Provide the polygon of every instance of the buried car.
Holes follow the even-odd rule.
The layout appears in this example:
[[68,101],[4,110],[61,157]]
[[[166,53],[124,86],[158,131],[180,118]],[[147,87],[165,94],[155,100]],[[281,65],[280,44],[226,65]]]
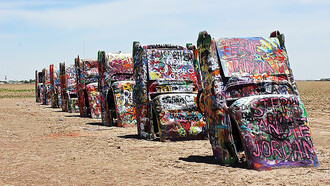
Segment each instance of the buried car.
[[67,87],[66,85],[67,91],[67,97],[66,95],[67,101],[67,106],[68,112],[73,113],[79,113],[78,99],[77,94],[77,83],[76,70],[74,65],[70,65],[66,70],[66,81]]
[[36,69],[35,74],[36,79],[35,84],[35,88],[36,102],[40,103],[42,98],[41,94],[42,94],[43,79],[44,77],[43,78],[43,74],[42,72],[38,72]]
[[60,75],[59,73],[60,79],[60,90],[61,104],[59,105],[62,109],[62,111],[66,112],[68,111],[67,102],[67,90],[66,77],[65,62],[61,63],[60,64]]
[[224,164],[236,164],[246,162],[250,168],[260,170],[269,169],[277,167],[318,165],[316,153],[311,137],[307,116],[304,106],[300,99],[290,66],[284,42],[284,35],[278,31],[272,32],[270,37],[232,38],[222,38],[215,40],[205,31],[199,33],[197,41],[199,64],[200,73],[202,81],[198,97],[198,104],[207,122],[210,141],[215,159]]
[[204,118],[198,110],[195,101],[197,91],[197,79],[193,64],[193,51],[180,46],[170,45],[165,44],[141,46],[139,42],[133,42],[133,51],[134,73],[136,82],[133,93],[133,97],[136,107],[138,135],[143,138],[152,139],[156,138],[158,132],[161,141],[169,140],[192,139],[204,139],[207,133],[205,127],[205,123]]
[[43,105],[47,105],[51,103],[50,90],[50,81],[49,72],[45,67],[42,71],[42,75],[40,76],[44,77],[42,79],[42,86],[40,90],[40,98],[41,102]]
[[91,117],[95,119],[101,119],[100,96],[98,90],[98,61],[93,59],[82,59],[81,60],[79,56],[75,59],[75,64],[77,79],[78,104],[79,108],[80,116],[87,117]]
[[70,66],[66,68],[64,61],[63,63],[60,63],[60,74],[61,94],[61,103],[62,111],[73,113],[75,113],[79,112],[78,102],[77,93],[77,82],[75,66],[74,65],[70,65]]
[[60,88],[59,74],[59,70],[52,64],[50,66],[50,87],[51,103],[51,107],[54,108],[58,108],[61,102],[61,100],[59,96]]
[[135,83],[133,80],[133,67],[132,54],[128,53],[106,53],[103,51],[98,51],[99,73],[99,88],[101,103],[102,121],[103,125],[110,126],[116,125],[122,127],[129,127],[136,126],[136,119],[135,106],[133,103],[132,92],[133,94],[133,87]]

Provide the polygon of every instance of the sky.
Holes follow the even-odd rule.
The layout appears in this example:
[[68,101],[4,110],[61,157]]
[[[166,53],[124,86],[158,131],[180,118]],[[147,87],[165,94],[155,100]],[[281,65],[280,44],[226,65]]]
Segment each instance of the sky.
[[102,50],[109,52],[132,52],[132,41],[140,41],[142,45],[160,43],[183,45],[190,43],[196,44],[198,33],[206,29],[213,38],[234,37],[268,37],[271,31],[278,30],[285,35],[285,42],[290,62],[296,80],[313,80],[323,78],[330,78],[330,61],[329,57],[330,41],[330,0],[193,0],[58,0],[0,0],[0,81],[4,80],[6,75],[8,80],[25,80],[34,79],[36,69],[41,72],[42,68],[49,68],[50,63],[58,66],[61,61],[69,65],[74,63],[74,58],[79,55],[83,58],[97,58],[97,51]]

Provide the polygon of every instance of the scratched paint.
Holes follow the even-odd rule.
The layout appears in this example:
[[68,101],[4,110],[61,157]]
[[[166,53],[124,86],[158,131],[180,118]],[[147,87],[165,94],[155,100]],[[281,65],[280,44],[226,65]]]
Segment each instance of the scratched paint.
[[201,77],[201,89],[197,99],[199,107],[206,119],[209,135],[214,157],[222,164],[237,164],[245,161],[239,155],[243,153],[250,168],[261,170],[278,167],[318,165],[315,149],[312,142],[307,116],[295,83],[288,59],[284,43],[284,36],[278,32],[272,32],[272,37],[238,38],[223,38],[215,40],[205,31],[199,33],[197,42],[198,64],[199,73]]
[[190,139],[203,139],[206,135],[206,131],[204,117],[197,110],[197,106],[195,101],[196,97],[197,78],[193,63],[193,51],[180,46],[166,45],[156,45],[140,46],[139,42],[134,42],[133,47],[133,54],[135,81],[136,83],[133,92],[133,98],[136,105],[137,121],[138,135],[143,138],[152,139],[159,135],[161,141],[169,140]]
[[107,126],[115,125],[121,127],[131,127],[136,126],[136,117],[135,108],[134,104],[132,100],[132,88],[135,83],[132,79],[133,77],[133,69],[132,54],[128,53],[105,53],[103,50],[98,53],[99,68],[100,78],[99,82],[100,86],[100,90],[102,117],[102,123]]

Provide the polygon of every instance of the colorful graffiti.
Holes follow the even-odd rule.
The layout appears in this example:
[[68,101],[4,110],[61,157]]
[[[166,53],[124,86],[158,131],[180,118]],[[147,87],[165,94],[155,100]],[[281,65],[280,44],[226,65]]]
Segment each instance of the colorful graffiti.
[[314,146],[312,142],[309,125],[307,121],[307,116],[304,106],[298,97],[289,95],[275,95],[271,97],[267,96],[259,96],[243,98],[237,101],[231,106],[236,120],[240,128],[246,153],[251,160],[249,161],[250,167],[257,169],[265,169],[275,166],[300,166],[318,163]]
[[77,83],[77,90],[78,104],[80,115],[84,117],[91,117],[95,119],[100,119],[101,117],[101,110],[99,94],[98,89],[98,63],[96,60],[86,59],[80,59],[79,56],[75,60],[76,77]]
[[243,153],[250,168],[261,170],[284,166],[295,166],[318,165],[314,146],[311,140],[307,118],[305,110],[298,96],[299,96],[288,60],[287,54],[284,45],[284,36],[280,34],[267,38],[228,38],[215,40],[204,30],[199,35],[197,42],[198,48],[199,67],[201,76],[201,89],[197,99],[199,108],[205,117],[207,122],[210,141],[214,156],[220,163],[233,165],[244,161],[238,155]]
[[236,76],[267,75],[290,74],[287,65],[287,55],[285,51],[280,48],[280,44],[278,38],[263,38],[257,37],[255,38],[236,38],[220,39],[216,41],[218,52],[220,57],[220,61],[226,77]]
[[64,62],[62,63],[60,63],[60,86],[61,92],[60,90],[61,94],[60,92],[61,98],[61,105],[60,105],[62,109],[62,111],[66,112],[68,111],[67,92],[67,84],[66,77],[67,79],[66,75],[65,64]]
[[193,63],[191,62],[193,58],[193,54],[191,50],[170,50],[152,49],[148,49],[146,56],[148,63],[149,72],[149,76],[150,80],[191,80],[196,81],[196,75],[194,70]]
[[98,91],[97,90],[97,83],[91,83],[87,85],[87,90],[88,100],[91,116],[93,118],[97,119],[101,119],[101,113],[100,100],[100,96]]
[[161,139],[171,139],[173,140],[183,138],[189,139],[190,138],[202,138],[205,133],[203,130],[205,123],[204,118],[201,113],[197,111],[197,106],[195,101],[196,97],[196,94],[184,94],[165,94],[155,97],[152,101],[153,106],[154,110],[159,117],[158,120],[159,120],[158,124],[160,136]]
[[43,77],[43,72],[39,72],[37,71],[35,72],[36,78],[35,86],[36,102],[41,103],[42,99],[42,93],[43,81],[44,75]]
[[59,70],[54,67],[54,65],[50,65],[50,85],[51,103],[51,107],[54,108],[58,108],[61,102],[60,103],[59,94],[60,84],[59,77]]
[[195,102],[196,96],[197,79],[193,63],[193,51],[180,46],[168,45],[156,45],[140,46],[139,42],[133,42],[133,49],[134,72],[136,83],[133,93],[133,98],[136,105],[138,135],[143,138],[154,139],[159,133],[160,141],[170,140],[189,139],[201,139],[205,138],[206,134],[204,117],[197,111],[197,106]]
[[48,70],[44,68],[42,71],[43,82],[42,83],[42,87],[40,91],[41,91],[41,102],[43,105],[47,105],[51,103],[50,90],[50,79],[49,72]]
[[136,125],[136,119],[135,108],[132,99],[132,88],[135,83],[132,79],[133,75],[133,68],[132,55],[129,53],[106,53],[103,51],[99,51],[98,56],[100,77],[99,82],[99,86],[101,101],[102,119],[102,123],[107,126],[112,126],[114,125],[122,127],[130,127]]
[[112,87],[115,104],[115,108],[117,117],[116,116],[117,120],[116,122],[118,127],[135,127],[136,125],[136,118],[135,105],[133,102],[133,87],[135,83],[132,81],[117,81],[112,83]]
[[66,95],[67,101],[66,101],[68,105],[67,107],[69,113],[75,113],[79,112],[78,102],[77,93],[77,85],[76,70],[74,65],[70,65],[70,66],[66,68],[66,79],[67,97]]

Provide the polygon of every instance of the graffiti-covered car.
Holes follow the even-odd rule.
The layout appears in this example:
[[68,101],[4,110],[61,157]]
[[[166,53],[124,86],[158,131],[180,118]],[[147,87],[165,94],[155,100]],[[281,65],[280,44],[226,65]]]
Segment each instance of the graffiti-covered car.
[[61,104],[59,105],[62,109],[62,111],[66,112],[68,111],[67,96],[67,88],[66,77],[65,62],[61,63],[60,64],[60,72],[59,76],[60,82],[60,90]]
[[60,104],[61,100],[62,99],[59,99],[60,82],[59,79],[59,71],[52,63],[50,66],[50,87],[51,103],[51,107],[54,108],[58,108]]
[[205,123],[204,118],[201,113],[197,110],[197,105],[195,101],[197,86],[197,79],[193,63],[193,51],[180,46],[166,44],[141,46],[139,42],[133,42],[133,49],[134,75],[136,82],[133,93],[133,99],[136,104],[136,108],[138,135],[143,138],[152,139],[156,137],[158,132],[161,141],[170,140],[193,139],[204,139],[207,133],[205,127]]
[[44,105],[47,105],[51,103],[50,90],[50,79],[49,72],[45,67],[42,71],[42,78],[43,76],[42,80],[43,80],[41,89],[40,90],[41,93],[40,96],[41,103]]
[[61,99],[62,111],[73,113],[78,113],[79,111],[78,103],[77,88],[77,80],[75,66],[73,65],[66,67],[64,62],[60,64],[60,74],[61,94]]
[[135,106],[132,95],[133,93],[133,87],[135,83],[133,80],[133,67],[132,54],[128,53],[106,53],[103,51],[99,51],[98,55],[99,69],[99,87],[101,103],[102,121],[103,125],[110,126],[117,125],[115,126],[129,127],[136,126],[136,119]]
[[75,113],[79,113],[78,99],[77,92],[77,83],[76,70],[74,65],[70,65],[67,69],[66,67],[66,79],[67,87],[66,85],[67,91],[67,101],[68,107],[67,105],[68,111],[68,112]]
[[43,78],[43,74],[42,72],[38,72],[36,69],[35,73],[35,77],[36,79],[35,84],[35,88],[36,102],[40,103],[42,98],[42,94],[43,80],[44,76]]
[[75,67],[77,71],[77,85],[78,99],[78,103],[80,114],[81,116],[86,117],[91,117],[95,119],[101,119],[101,115],[100,96],[98,89],[98,61],[93,59],[82,59],[81,60],[79,56],[75,60]]
[[277,167],[319,165],[312,139],[305,109],[300,99],[290,66],[284,42],[284,35],[276,31],[271,33],[271,37],[227,38],[214,39],[205,31],[199,33],[197,44],[198,50],[199,66],[202,84],[198,97],[198,104],[207,121],[210,141],[215,159],[225,164],[236,164],[246,162],[250,168],[260,170],[269,169]]

